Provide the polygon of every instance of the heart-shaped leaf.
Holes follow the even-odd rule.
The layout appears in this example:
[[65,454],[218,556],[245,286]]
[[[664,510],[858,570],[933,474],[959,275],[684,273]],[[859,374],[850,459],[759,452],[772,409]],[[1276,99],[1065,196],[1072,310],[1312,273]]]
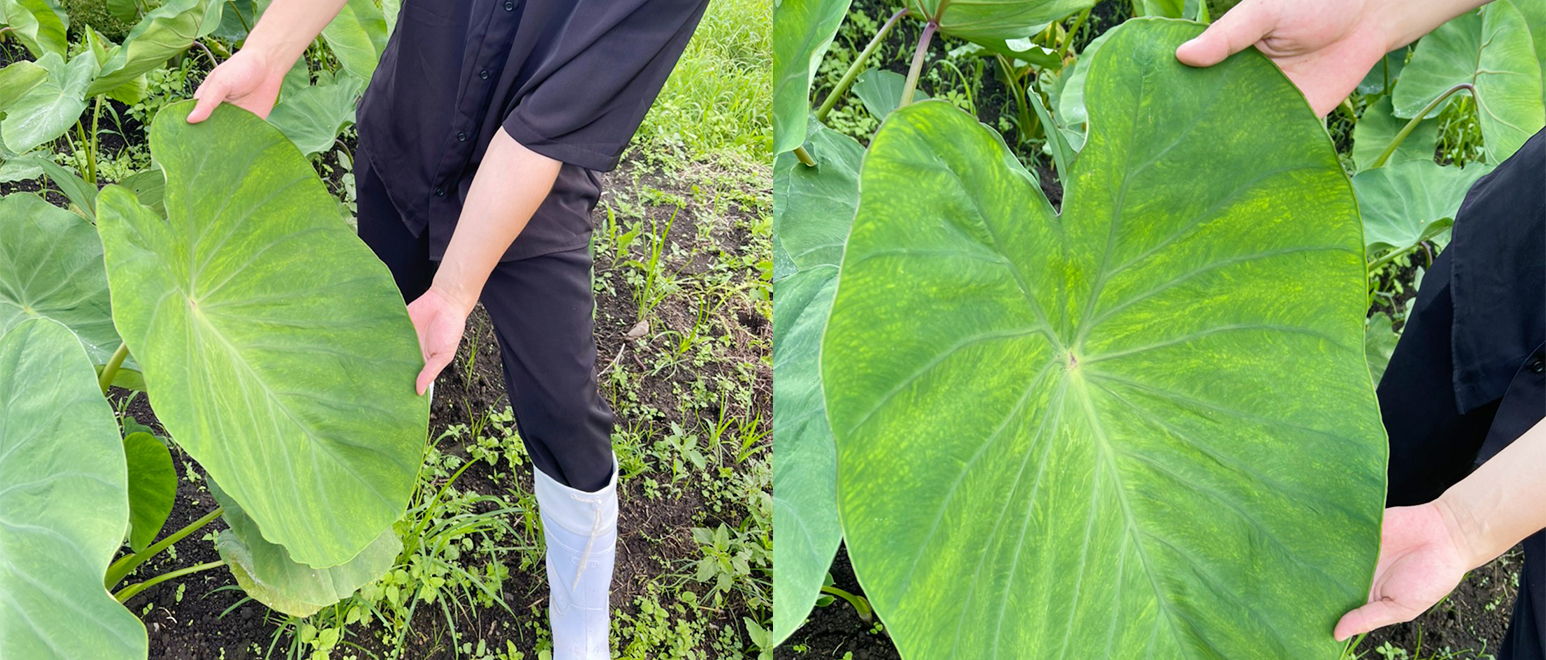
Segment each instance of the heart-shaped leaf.
[[773,639],[775,644],[787,638],[803,621],[817,597],[842,535],[835,507],[835,451],[823,401],[818,360],[821,337],[837,282],[838,265],[858,198],[858,169],[864,150],[854,140],[814,123],[809,143],[816,167],[803,166],[790,152],[776,159],[774,178],[775,231],[793,267],[775,277],[774,332],[774,525],[779,531],[775,552]]
[[340,75],[336,80],[302,88],[287,96],[276,105],[268,118],[269,122],[280,129],[307,156],[330,150],[342,129],[354,122],[356,104],[365,85],[351,75]]
[[99,392],[91,365],[75,336],[62,325],[44,318],[21,322],[0,337],[0,421],[0,535],[0,657],[33,660],[145,660],[149,641],[142,623],[105,590],[102,577],[124,536],[129,514],[124,455],[112,409]]
[[1471,186],[1492,168],[1480,163],[1474,163],[1464,168],[1439,165],[1431,161],[1416,160],[1360,172],[1353,179],[1363,221],[1365,243],[1372,250],[1409,248],[1446,230],[1452,225],[1455,214]]
[[35,63],[47,71],[47,77],[6,107],[4,120],[0,120],[0,141],[6,149],[14,153],[22,153],[59,137],[75,124],[87,107],[85,91],[98,72],[97,63],[92,53],[82,52],[67,62],[58,54],[50,53],[38,59]]
[[226,494],[211,482],[212,492],[223,509],[222,516],[229,528],[220,532],[216,539],[215,547],[245,593],[274,610],[297,617],[308,616],[349,596],[362,586],[379,578],[393,566],[403,547],[395,531],[390,527],[356,557],[342,565],[325,569],[317,569],[292,561],[284,547],[266,541],[254,521]]
[[107,60],[102,64],[100,76],[92,82],[86,93],[87,97],[108,93],[163,65],[167,60],[189,48],[197,38],[207,35],[220,25],[221,9],[225,3],[218,0],[166,0],[142,19],[125,38],[123,43],[109,51]]
[[153,543],[163,527],[174,505],[178,482],[178,478],[170,452],[164,442],[149,433],[141,431],[128,433],[123,440],[128,467],[128,487],[130,522],[129,542],[131,549],[138,553]]
[[65,325],[78,337],[94,364],[105,364],[121,343],[112,323],[108,286],[100,241],[92,225],[76,215],[52,205],[33,195],[23,193],[0,197],[0,333],[29,318],[47,318]]
[[988,44],[1008,39],[1029,37],[1044,29],[1049,22],[1061,19],[1092,6],[1095,0],[908,0],[907,5],[911,16],[918,20],[935,20],[941,33],[976,42]]
[[[1429,103],[1446,90],[1460,83],[1473,83],[1485,151],[1489,162],[1501,163],[1546,124],[1546,103],[1543,99],[1541,64],[1538,60],[1525,18],[1510,0],[1497,0],[1482,8],[1453,19],[1421,38],[1392,95],[1395,116],[1407,118],[1414,117]],[[1427,116],[1437,116],[1437,109]]]
[[973,658],[1338,658],[1332,625],[1367,597],[1384,499],[1385,439],[1364,353],[1365,267],[1356,201],[1325,130],[1293,85],[1254,48],[1204,70],[1180,65],[1173,51],[1203,27],[1173,20],[1139,19],[1116,28],[1091,65],[1088,80],[1089,140],[1073,166],[1060,216],[997,135],[949,104],[930,101],[895,111],[874,137],[861,169],[860,197],[822,347],[822,382],[837,449],[839,509],[854,570],[904,658]]
[[156,216],[123,187],[109,186],[99,196],[99,229],[105,249],[115,324],[141,365],[150,398],[165,429],[258,524],[267,540],[284,546],[295,560],[320,569],[351,561],[405,511],[427,429],[428,399],[415,395],[411,383],[422,365],[416,336],[388,271],[336,216],[337,205],[308,162],[278,130],[245,110],[223,105],[206,121],[193,126],[184,121],[193,104],[185,100],[162,109],[149,132],[150,149],[165,175],[166,220]]
[[826,53],[851,4],[851,0],[782,0],[775,4],[772,31],[773,55],[772,72],[773,92],[771,118],[774,130],[774,154],[782,153],[799,147],[806,134],[806,122],[809,114],[811,85],[820,62]]

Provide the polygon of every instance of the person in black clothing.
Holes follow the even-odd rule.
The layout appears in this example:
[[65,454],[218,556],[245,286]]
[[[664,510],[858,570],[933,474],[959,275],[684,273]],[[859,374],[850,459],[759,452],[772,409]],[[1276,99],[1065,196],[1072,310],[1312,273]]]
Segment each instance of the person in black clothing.
[[[492,319],[501,350],[506,384],[519,430],[536,468],[535,481],[546,541],[555,660],[594,660],[608,657],[608,600],[617,532],[616,462],[611,449],[612,414],[597,389],[593,335],[589,214],[600,197],[598,171],[612,170],[675,65],[705,9],[708,0],[404,0],[395,28],[358,108],[359,147],[356,156],[359,235],[392,270],[419,337],[425,365],[415,384],[422,395],[455,354],[471,310],[480,299]],[[344,0],[273,0],[239,52],[213,70],[194,95],[199,101],[187,121],[200,122],[224,101],[266,117],[276,101],[285,74],[345,4]]]
[[[1511,625],[1498,657],[1502,660],[1546,660],[1546,532],[1546,361],[1546,134],[1543,130],[1473,186],[1456,215],[1452,241],[1426,273],[1402,335],[1377,390],[1390,445],[1389,486],[1380,554],[1368,603],[1343,616],[1332,633],[1339,640],[1416,617],[1452,591],[1468,571],[1489,561],[1523,540],[1525,561]],[[1192,66],[1211,66],[1253,44],[1282,68],[1322,116],[1344,99],[1381,57],[1488,0],[1245,0],[1176,52],[1179,60]]]

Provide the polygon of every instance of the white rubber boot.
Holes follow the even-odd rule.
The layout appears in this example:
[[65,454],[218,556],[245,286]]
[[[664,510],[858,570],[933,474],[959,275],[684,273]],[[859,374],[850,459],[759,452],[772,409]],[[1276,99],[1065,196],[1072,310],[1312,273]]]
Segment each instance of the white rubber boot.
[[550,586],[550,623],[554,643],[553,660],[609,660],[609,595],[613,572],[617,530],[618,506],[616,494],[617,466],[614,456],[612,477],[601,490],[591,493],[564,486],[540,470],[535,470],[535,491],[547,546],[546,564]]

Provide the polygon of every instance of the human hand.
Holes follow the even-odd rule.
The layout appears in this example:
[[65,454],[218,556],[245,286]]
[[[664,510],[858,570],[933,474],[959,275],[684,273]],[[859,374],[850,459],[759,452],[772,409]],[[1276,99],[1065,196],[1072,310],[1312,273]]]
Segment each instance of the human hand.
[[455,303],[451,297],[432,287],[409,305],[407,309],[418,336],[425,365],[416,380],[416,392],[422,396],[438,375],[453,359],[464,332],[467,317],[471,309]]
[[208,118],[218,105],[227,102],[250,111],[266,119],[276,102],[286,72],[271,64],[267,55],[255,47],[240,50],[226,61],[221,63],[211,71],[193,95],[198,101],[186,119],[190,123],[198,123]]
[[1199,67],[1213,66],[1231,55],[1252,45],[1276,63],[1302,92],[1318,116],[1325,116],[1353,91],[1366,74],[1388,52],[1412,40],[1393,25],[1404,9],[1388,7],[1382,0],[1244,0],[1215,21],[1201,35],[1179,46],[1175,55],[1184,64]]
[[1440,500],[1419,506],[1388,508],[1385,513],[1379,556],[1368,603],[1342,616],[1332,634],[1339,641],[1385,626],[1412,620],[1450,593],[1474,565],[1454,517]]

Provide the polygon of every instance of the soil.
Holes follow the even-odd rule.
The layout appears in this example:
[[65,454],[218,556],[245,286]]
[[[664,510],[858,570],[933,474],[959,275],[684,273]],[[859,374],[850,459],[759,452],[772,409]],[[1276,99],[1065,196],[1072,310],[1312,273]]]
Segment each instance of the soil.
[[[810,660],[831,658],[842,659],[848,653],[852,653],[852,660],[891,660],[901,658],[878,619],[872,614],[869,621],[862,619],[854,607],[842,599],[834,599],[830,604],[814,609],[805,624],[794,632],[789,639],[772,653],[774,660]],[[862,594],[844,546],[840,547],[830,571],[834,587],[853,594]]]
[[[216,569],[154,587],[128,602],[128,607],[145,621],[150,635],[150,658],[170,660],[264,657],[274,645],[274,657],[283,657],[293,637],[282,616],[245,597],[227,571]],[[639,616],[635,601],[652,581],[701,555],[689,532],[693,526],[738,525],[747,514],[743,509],[704,514],[699,491],[684,488],[681,497],[646,500],[642,479],[621,481],[620,537],[612,598],[614,612]],[[431,439],[455,424],[470,424],[477,415],[507,407],[499,350],[489,318],[481,306],[472,314],[458,360],[439,377],[431,410]],[[527,653],[536,645],[531,625],[512,625],[504,610],[488,609],[462,613],[455,631],[448,629],[442,611],[426,607],[417,612],[403,657],[428,660],[454,657],[449,641],[453,633],[502,650],[507,639]],[[685,276],[714,268],[717,251],[744,254],[752,243],[745,227],[756,210],[739,209],[733,204],[715,214],[690,203],[677,214],[668,241],[677,246],[699,245],[692,257],[668,263],[672,271]],[[761,353],[771,340],[771,325],[760,311],[747,304],[724,315],[729,321],[714,331],[730,334],[731,359],[755,366],[756,376],[750,406],[726,400],[727,418],[771,420],[771,371]],[[635,326],[637,308],[624,289],[615,294],[597,293],[596,333],[599,374],[617,368],[641,373],[657,348],[624,335]],[[631,394],[666,415],[667,419],[631,420],[618,413],[617,426],[695,424],[695,420],[673,419],[679,388],[696,380],[735,375],[714,364],[639,378]],[[176,505],[164,531],[176,530],[215,508],[197,463],[174,449],[182,478]],[[210,540],[225,525],[218,520],[145,565],[130,580],[220,559]],[[503,590],[507,606],[537,622],[545,622],[547,593],[544,574],[512,568]],[[694,177],[649,173],[626,162],[620,170],[603,176],[606,201],[616,188],[632,188],[638,182],[690,201]],[[658,328],[689,332],[698,316],[684,296],[670,296],[650,313],[650,322]],[[508,493],[511,470],[496,474],[487,463],[479,462],[456,482],[463,491],[494,495]],[[762,621],[766,616],[732,599],[725,608],[702,610],[712,628],[740,629],[743,616]],[[126,410],[138,421],[161,431],[145,396],[114,389],[119,400],[132,396]],[[384,654],[378,632],[368,628],[348,639],[369,654]],[[645,207],[664,226],[672,207]],[[530,470],[515,470],[524,492],[532,490]],[[449,441],[441,445],[443,452],[465,456],[464,448]],[[709,600],[700,586],[690,583],[680,588],[698,591],[704,602]],[[606,265],[597,264],[597,278],[605,276]],[[473,354],[470,370],[462,358]],[[714,225],[700,232],[700,222]],[[716,417],[717,409],[699,414]],[[703,246],[705,233],[714,243]]]

